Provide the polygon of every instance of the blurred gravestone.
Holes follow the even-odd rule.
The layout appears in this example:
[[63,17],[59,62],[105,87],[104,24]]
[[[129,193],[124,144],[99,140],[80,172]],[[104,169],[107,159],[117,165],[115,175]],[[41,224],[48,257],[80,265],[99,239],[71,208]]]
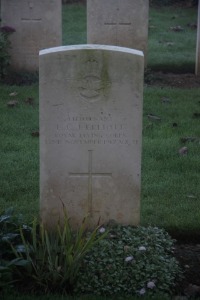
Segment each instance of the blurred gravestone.
[[196,56],[196,66],[195,71],[196,75],[200,75],[200,3],[199,1],[198,8],[198,14],[197,29],[197,41]]
[[87,42],[90,44],[100,44],[113,45],[127,47],[134,49],[140,50],[144,52],[145,60],[146,61],[147,50],[148,30],[149,0],[141,0],[137,1],[131,0],[87,0]]
[[98,222],[105,223],[111,220],[124,224],[138,225],[140,214],[140,189],[142,122],[143,74],[143,55],[141,51],[120,47],[92,45],[81,45],[47,49],[40,52],[40,191],[41,219],[49,227],[53,226],[62,217],[64,204],[74,227],[80,225],[84,217],[89,214],[91,227],[95,226]]
[[11,65],[14,70],[22,70],[33,71],[38,70],[39,64],[39,50],[50,47],[62,45],[62,29],[61,0],[19,0],[1,0],[1,12],[2,26],[9,26],[14,28],[16,32],[10,36],[12,49],[10,50],[11,58]]

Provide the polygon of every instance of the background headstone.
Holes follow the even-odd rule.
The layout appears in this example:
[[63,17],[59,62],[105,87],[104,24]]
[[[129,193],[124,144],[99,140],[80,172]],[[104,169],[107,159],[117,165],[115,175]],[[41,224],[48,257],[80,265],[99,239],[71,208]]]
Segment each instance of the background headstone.
[[143,52],[121,47],[90,45],[80,45],[47,49],[40,52],[40,187],[41,215],[43,222],[49,226],[55,224],[62,214],[62,202],[65,205],[74,227],[79,226],[86,214],[90,215],[91,226],[95,226],[98,222],[105,223],[112,219],[120,223],[136,225],[139,223],[140,205],[141,136],[142,132],[143,65]]
[[148,30],[149,1],[149,0],[103,0],[87,0],[87,42],[90,44],[100,44],[113,45],[127,47],[134,49],[140,50],[144,52],[145,60],[146,61],[147,50]]
[[195,73],[196,75],[200,75],[200,3],[199,1],[198,8],[198,14],[197,29],[197,41],[196,56],[196,62]]
[[61,0],[14,0],[1,0],[1,12],[2,26],[11,26],[17,31],[10,36],[12,48],[10,52],[11,56],[11,65],[13,69],[32,71],[38,70],[39,64],[39,50],[50,47],[58,46],[62,45],[62,17],[61,13],[62,9],[61,4]]

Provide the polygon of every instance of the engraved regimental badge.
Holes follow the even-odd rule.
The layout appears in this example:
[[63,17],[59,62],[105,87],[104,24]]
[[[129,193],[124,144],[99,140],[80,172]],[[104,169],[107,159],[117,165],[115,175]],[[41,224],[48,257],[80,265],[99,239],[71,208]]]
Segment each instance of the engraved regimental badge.
[[84,73],[80,81],[79,89],[79,93],[82,98],[89,103],[93,103],[98,101],[103,100],[106,95],[111,84],[109,77],[107,72],[100,69],[104,69],[103,67],[101,68],[96,60],[90,60],[86,61],[85,64]]

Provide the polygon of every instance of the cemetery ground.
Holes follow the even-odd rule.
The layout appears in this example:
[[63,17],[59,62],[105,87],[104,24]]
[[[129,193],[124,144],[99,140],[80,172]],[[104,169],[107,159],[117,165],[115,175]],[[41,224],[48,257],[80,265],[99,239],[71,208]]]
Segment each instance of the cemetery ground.
[[[186,288],[188,297],[200,291],[194,291],[194,287],[188,290],[189,284],[200,286],[200,280],[198,264],[200,260],[200,238],[199,231],[200,225],[199,210],[200,186],[199,182],[200,160],[199,156],[200,138],[200,78],[193,75],[194,71],[196,33],[195,27],[196,17],[195,9],[168,7],[164,8],[150,8],[149,46],[148,67],[145,76],[143,122],[142,182],[141,213],[141,225],[146,226],[150,225],[165,229],[177,242],[175,249],[175,255],[180,262],[185,274],[185,278],[177,287],[177,293],[184,293]],[[16,214],[23,214],[24,222],[28,223],[33,220],[34,216],[38,216],[39,196],[39,160],[38,87],[38,83],[28,85],[17,85],[1,84],[0,97],[1,141],[5,141],[1,147],[1,197],[1,211],[13,206]],[[63,8],[64,44],[81,44],[86,42],[85,6],[74,5]],[[28,296],[15,296],[15,299],[27,300],[35,298]],[[36,299],[58,299],[54,296],[38,297]],[[28,80],[19,76],[18,83]],[[12,300],[12,295],[5,298]],[[96,297],[91,297],[91,299],[103,299]],[[74,20],[80,20],[74,24]]]

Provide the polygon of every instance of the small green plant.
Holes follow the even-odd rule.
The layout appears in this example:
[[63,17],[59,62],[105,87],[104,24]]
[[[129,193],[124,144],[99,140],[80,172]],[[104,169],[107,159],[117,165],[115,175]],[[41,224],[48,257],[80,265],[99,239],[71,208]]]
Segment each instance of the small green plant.
[[77,232],[73,232],[70,225],[70,221],[65,212],[64,224],[58,224],[54,232],[48,231],[42,224],[38,225],[37,219],[33,221],[30,239],[27,239],[24,234],[23,228],[20,228],[20,233],[22,244],[16,247],[11,244],[12,250],[17,258],[12,261],[14,279],[18,280],[18,286],[22,285],[23,289],[26,289],[36,291],[41,288],[46,292],[52,292],[71,293],[76,282],[79,270],[86,253],[106,235],[98,235],[98,227],[94,229],[91,233],[87,233],[87,218],[85,218]]
[[11,243],[16,247],[14,248],[18,248],[21,243],[21,241],[19,229],[20,225],[21,225],[24,231],[24,234],[29,230],[27,226],[22,225],[22,216],[20,215],[16,217],[13,213],[13,208],[9,208],[4,212],[0,215],[0,290],[5,289],[12,286],[13,284],[12,269],[14,265],[18,264],[18,262],[14,259],[15,257],[10,246],[10,242]]
[[173,241],[167,233],[161,229],[150,227],[146,228],[142,227],[135,228],[128,226],[121,226],[119,225],[110,230],[109,235],[91,250],[86,256],[79,275],[79,279],[76,288],[76,292],[90,294],[94,293],[98,295],[133,295],[137,296],[142,295],[152,296],[154,294],[158,295],[159,293],[166,294],[172,293],[177,278],[181,273],[178,263],[172,254]]
[[21,243],[20,233],[19,230],[20,226],[22,226],[23,230],[28,230],[28,226],[24,225],[23,226],[23,222],[22,215],[15,216],[13,212],[14,212],[13,208],[9,208],[0,214],[0,260],[5,260],[10,259],[13,255],[12,251],[10,247],[9,243],[11,243],[16,246]]
[[4,27],[0,27],[0,79],[4,78],[8,71],[8,68],[10,64],[10,57],[9,50],[11,46],[11,44],[9,38],[10,34],[11,34],[16,31],[12,27],[6,26],[2,26]]

